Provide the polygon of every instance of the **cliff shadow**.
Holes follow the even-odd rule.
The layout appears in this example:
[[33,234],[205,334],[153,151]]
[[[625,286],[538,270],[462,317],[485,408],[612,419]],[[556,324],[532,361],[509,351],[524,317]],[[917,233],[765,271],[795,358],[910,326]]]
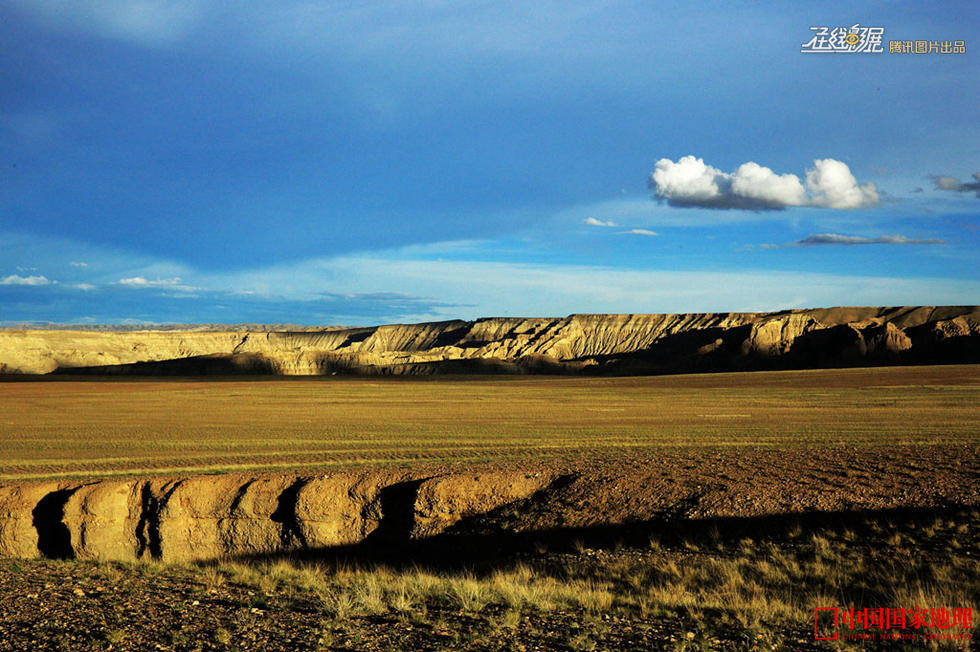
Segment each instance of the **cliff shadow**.
[[32,524],[37,533],[37,545],[38,551],[42,557],[53,559],[70,559],[74,558],[70,532],[67,526],[63,521],[65,504],[78,488],[54,491],[44,496],[36,505],[32,511]]
[[595,356],[598,365],[589,372],[604,375],[635,375],[697,373],[726,370],[746,370],[772,366],[772,359],[746,355],[742,347],[752,332],[752,324],[727,329],[718,327],[679,332],[662,337],[647,348],[623,353]]
[[[656,519],[618,524],[550,528],[522,532],[488,531],[485,523],[478,525],[479,531],[472,531],[466,520],[457,523],[450,531],[426,539],[412,540],[402,528],[388,531],[384,536],[373,536],[358,544],[277,553],[235,556],[232,561],[259,563],[286,561],[317,564],[330,568],[364,568],[381,567],[398,570],[419,569],[436,573],[468,572],[483,576],[533,560],[547,560],[563,553],[580,553],[583,549],[613,551],[628,549],[650,549],[653,540],[657,548],[682,550],[701,549],[720,554],[729,554],[748,538],[755,543],[771,543],[797,546],[816,535],[849,533],[847,546],[873,546],[878,538],[882,547],[886,547],[884,531],[898,527],[922,528],[940,519],[964,519],[973,506],[949,503],[931,508],[896,508],[892,509],[800,512],[754,517],[726,517],[695,519]],[[975,540],[980,533],[973,528],[970,534]],[[926,546],[921,554],[930,554]]]
[[237,353],[235,354],[217,354],[148,362],[82,367],[59,367],[53,371],[51,375],[111,376],[115,375],[150,376],[224,376],[247,375],[273,375],[278,373],[274,364],[262,355],[250,353]]

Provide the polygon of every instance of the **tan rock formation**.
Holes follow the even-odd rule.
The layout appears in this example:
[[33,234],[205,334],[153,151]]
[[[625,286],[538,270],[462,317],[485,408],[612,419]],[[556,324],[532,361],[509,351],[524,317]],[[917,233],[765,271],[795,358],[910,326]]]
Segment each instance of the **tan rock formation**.
[[[39,512],[45,512],[50,504],[58,501],[57,491],[64,489],[59,483],[49,482],[0,487],[0,556],[31,558],[42,556],[58,556],[52,553],[47,541],[39,542],[39,533],[48,534],[49,528],[57,528],[61,521],[61,516],[58,512],[58,506],[54,505],[51,520],[46,522]],[[62,544],[67,534],[66,529],[62,534]]]
[[[980,489],[974,479],[980,471],[980,449],[966,446],[930,447],[889,447],[716,451],[667,451],[647,463],[587,465],[577,469],[545,467],[538,471],[472,468],[434,475],[421,471],[350,471],[325,474],[208,475],[144,480],[27,483],[0,485],[0,556],[119,560],[158,559],[177,562],[312,551],[373,541],[397,546],[442,535],[462,534],[555,532],[564,528],[592,528],[683,519],[762,517],[821,511],[920,508],[949,504],[980,505]],[[922,463],[910,468],[910,456]]]
[[519,474],[512,473],[491,472],[468,475],[458,474],[443,476],[425,481],[419,486],[415,503],[412,537],[423,538],[444,532],[465,518],[487,513],[503,506],[531,496],[545,488],[554,480],[555,476],[549,473]]
[[131,561],[139,557],[141,545],[137,535],[142,514],[141,493],[142,482],[102,481],[80,487],[71,493],[64,505],[62,521],[68,529],[73,557],[106,560]]
[[295,506],[292,512],[293,523],[298,539],[304,547],[312,549],[358,543],[377,531],[385,515],[381,492],[386,488],[405,481],[405,477],[395,474],[365,473],[323,476],[300,482],[295,493]]
[[337,373],[414,374],[445,372],[575,373],[668,373],[692,371],[843,366],[862,364],[965,362],[980,361],[980,307],[839,308],[759,313],[652,315],[574,315],[560,319],[519,319],[501,318],[304,332],[258,332],[146,331],[108,332],[40,330],[0,330],[0,373],[45,374],[49,373],[192,374],[264,374],[313,375]]

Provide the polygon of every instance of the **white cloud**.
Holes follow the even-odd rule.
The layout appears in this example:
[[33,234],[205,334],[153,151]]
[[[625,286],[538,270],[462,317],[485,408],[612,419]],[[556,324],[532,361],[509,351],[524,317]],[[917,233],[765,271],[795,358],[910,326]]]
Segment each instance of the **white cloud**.
[[872,205],[878,202],[879,198],[875,185],[869,182],[859,185],[848,167],[845,163],[830,158],[814,160],[814,168],[806,171],[806,185],[811,197],[809,205],[837,209],[852,209]]
[[88,263],[86,262],[76,262],[74,261],[69,264],[73,267],[84,268],[88,267]]
[[[146,278],[137,276],[137,277],[119,279],[118,284],[133,287],[147,287],[172,284],[167,281],[163,281],[159,280],[155,281],[148,281]],[[175,278],[170,280],[179,282],[180,278]]]
[[805,201],[805,191],[798,177],[793,174],[778,175],[769,168],[757,164],[753,162],[747,162],[738,167],[731,179],[731,191],[734,195],[745,198],[752,202],[758,202],[768,207],[793,206],[802,205]]
[[0,285],[6,285],[10,286],[14,285],[21,286],[43,286],[52,284],[52,281],[41,275],[24,276],[14,275],[10,275],[5,277],[0,278]]
[[85,291],[93,290],[96,286],[92,284],[86,283],[76,283],[78,284],[73,284],[68,287]]
[[659,234],[651,230],[645,229],[641,229],[637,228],[635,229],[631,229],[627,231],[619,232],[622,234],[629,234],[649,236],[656,236]]
[[665,158],[658,160],[649,180],[658,197],[665,198],[671,204],[714,207],[728,207],[727,190],[730,185],[730,176],[718,169],[705,164],[703,160],[692,156],[685,156],[675,162]]
[[615,227],[619,225],[611,220],[604,221],[593,217],[589,217],[582,221],[586,224],[591,226],[606,227]]
[[693,156],[683,156],[677,162],[664,158],[656,162],[648,184],[660,199],[666,200],[670,206],[725,209],[778,210],[793,206],[803,206],[838,209],[851,209],[873,205],[880,200],[875,186],[871,183],[859,184],[845,163],[832,159],[815,159],[812,168],[807,170],[805,184],[794,174],[778,174],[768,168],[749,161],[741,165],[732,173],[726,173]]
[[149,280],[141,276],[125,278],[120,279],[116,284],[135,289],[157,288],[186,291],[198,290],[199,289],[191,286],[183,285],[181,277],[176,277],[164,279]]

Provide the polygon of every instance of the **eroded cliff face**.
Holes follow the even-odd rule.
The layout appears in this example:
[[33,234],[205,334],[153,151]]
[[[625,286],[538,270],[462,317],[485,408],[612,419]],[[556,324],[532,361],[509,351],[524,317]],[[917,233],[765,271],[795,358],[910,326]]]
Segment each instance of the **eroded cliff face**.
[[145,559],[188,561],[317,549],[361,543],[371,537],[394,542],[440,534],[468,515],[484,513],[532,494],[552,482],[549,474],[503,473],[477,473],[463,477],[443,476],[432,478],[380,471],[310,476],[287,474],[259,476],[217,475],[145,480],[98,480],[81,483],[41,482],[0,487],[0,556],[66,558],[130,561]]
[[71,331],[0,330],[0,373],[82,373],[196,375],[261,374],[314,375],[338,373],[381,374],[420,374],[446,372],[521,373],[659,373],[909,363],[980,362],[980,306],[950,307],[842,308],[759,313],[631,315],[574,315],[559,319],[488,319],[305,332],[203,332],[147,331],[112,333]]
[[0,557],[41,557],[133,561],[155,559],[174,562],[313,551],[367,543],[393,546],[440,536],[553,533],[576,528],[623,526],[655,522],[667,527],[679,519],[750,518],[809,513],[980,504],[980,488],[975,481],[980,464],[977,447],[888,447],[775,450],[755,449],[685,452],[669,451],[643,462],[543,466],[535,469],[477,468],[451,471],[395,470],[340,471],[324,474],[203,475],[163,478],[0,484]]

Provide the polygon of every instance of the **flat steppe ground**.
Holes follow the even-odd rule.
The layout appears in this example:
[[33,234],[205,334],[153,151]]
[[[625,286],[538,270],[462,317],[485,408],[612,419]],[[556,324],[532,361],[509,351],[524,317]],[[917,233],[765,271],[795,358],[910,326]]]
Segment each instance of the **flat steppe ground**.
[[[0,650],[721,650],[974,649],[974,627],[897,629],[907,640],[814,641],[814,607],[971,608],[974,624],[980,615],[980,460],[980,365],[963,365],[624,378],[512,377],[215,379],[18,379],[0,383],[0,481],[164,474],[392,467],[448,469],[501,467],[646,468],[664,484],[644,488],[649,494],[707,477],[750,501],[753,517],[695,517],[606,528],[567,528],[545,536],[470,536],[323,552],[192,564],[0,559]],[[811,487],[830,496],[863,495],[871,509],[792,512],[792,487]],[[622,493],[594,500],[593,509],[610,513],[630,500],[630,487],[616,487]],[[948,502],[915,500],[925,494],[948,497]],[[770,502],[784,513],[765,513]]]
[[361,466],[493,464],[547,460],[640,457],[665,449],[756,447],[887,446],[980,443],[980,365],[959,365],[611,378],[522,376],[510,377],[198,379],[18,379],[0,383],[0,480],[114,476],[255,470],[324,469]]

